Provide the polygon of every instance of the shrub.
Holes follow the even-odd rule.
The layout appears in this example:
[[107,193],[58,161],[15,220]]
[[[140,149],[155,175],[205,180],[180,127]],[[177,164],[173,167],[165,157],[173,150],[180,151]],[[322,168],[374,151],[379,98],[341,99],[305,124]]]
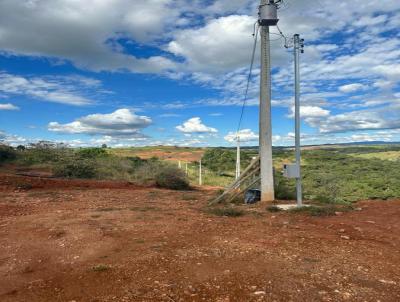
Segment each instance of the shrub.
[[16,154],[13,148],[8,146],[2,145],[4,146],[0,146],[0,163],[2,163],[6,161],[12,160],[16,158]]
[[190,188],[189,182],[185,174],[179,169],[174,167],[168,166],[166,167],[160,167],[160,170],[156,173],[155,178],[156,185],[160,187],[165,188],[176,190],[186,190]]
[[292,200],[296,199],[296,194],[294,181],[283,177],[283,175],[279,172],[275,172],[274,175],[274,183],[275,195],[276,199],[281,200]]
[[71,156],[72,151],[68,149],[62,149],[40,148],[33,148],[27,149],[22,153],[22,151],[19,156],[21,163],[25,165],[47,164],[51,164],[56,163],[62,160]]
[[59,165],[55,166],[53,171],[54,175],[58,177],[75,178],[88,179],[96,177],[96,172],[95,163],[90,161],[84,160],[72,160],[72,161],[59,164]]
[[[202,161],[203,165],[213,171],[221,175],[229,171],[233,171],[235,169],[236,159],[236,150],[229,149],[223,148],[214,148],[210,149],[207,149],[203,156]],[[250,163],[251,159],[250,155],[246,152],[241,152],[241,163],[243,169]]]
[[107,150],[104,148],[85,148],[77,151],[77,155],[82,158],[90,159],[94,159],[100,157],[104,157],[108,155]]

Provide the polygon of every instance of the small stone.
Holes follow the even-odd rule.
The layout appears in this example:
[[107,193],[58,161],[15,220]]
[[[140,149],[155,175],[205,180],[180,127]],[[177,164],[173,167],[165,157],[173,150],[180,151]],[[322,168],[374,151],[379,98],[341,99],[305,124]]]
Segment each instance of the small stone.
[[257,291],[253,293],[256,295],[264,295],[267,293],[264,291]]
[[338,212],[340,211],[334,213],[336,214],[334,215],[338,216],[342,216],[343,214],[343,212]]
[[341,238],[346,240],[350,240],[350,237],[348,236],[342,235]]
[[347,300],[351,298],[351,294],[347,292],[344,292],[343,295],[344,300]]
[[340,229],[339,231],[340,233],[344,233],[345,231],[345,229]]
[[396,284],[396,282],[394,281],[390,281],[382,279],[378,281],[385,284],[397,285]]

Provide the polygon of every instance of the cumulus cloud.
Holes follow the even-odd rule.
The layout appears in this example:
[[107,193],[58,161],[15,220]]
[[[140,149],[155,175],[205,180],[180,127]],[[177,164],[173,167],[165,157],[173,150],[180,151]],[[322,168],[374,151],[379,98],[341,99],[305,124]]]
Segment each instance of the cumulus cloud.
[[254,22],[254,17],[244,15],[240,16],[236,15],[229,16],[211,20],[204,27],[193,29],[187,29],[180,31],[175,34],[174,40],[169,43],[167,49],[173,54],[186,58],[188,66],[191,70],[208,72],[232,70],[243,66],[243,62],[248,62],[252,41],[251,33]]
[[61,124],[57,122],[50,122],[48,125],[48,130],[66,134],[79,134],[100,135],[104,135],[112,137],[144,137],[140,130],[150,125],[152,121],[148,116],[139,116],[137,115],[129,109],[119,109],[112,113],[108,114],[92,114],[78,119],[70,123],[65,124]]
[[56,0],[22,1],[5,0],[0,2],[0,48],[10,54],[52,58],[70,61],[78,67],[96,71],[109,70],[107,71],[126,70],[137,72],[143,72],[158,73],[176,66],[171,60],[161,56],[153,56],[145,58],[138,58],[125,52],[120,40],[124,38],[141,42],[145,42],[159,36],[169,25],[174,23],[179,16],[179,11],[176,7],[176,1],[170,0],[159,0],[137,1],[124,0],[106,1],[101,0],[83,1]]
[[7,111],[15,110],[19,110],[20,108],[10,103],[3,103],[5,104],[0,104],[0,110],[9,110]]
[[194,117],[186,121],[181,125],[177,126],[176,129],[184,133],[217,133],[218,131],[217,129],[204,125],[199,117]]
[[246,143],[249,142],[255,142],[259,140],[259,135],[255,133],[250,129],[243,129],[238,132],[230,132],[223,138],[228,142],[233,143],[237,141],[237,137],[239,137],[241,143],[242,142]]

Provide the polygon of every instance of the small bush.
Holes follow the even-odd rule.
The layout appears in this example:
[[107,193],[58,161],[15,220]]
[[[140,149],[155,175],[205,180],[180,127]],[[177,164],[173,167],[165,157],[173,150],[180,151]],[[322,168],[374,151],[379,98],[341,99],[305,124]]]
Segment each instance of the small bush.
[[73,161],[59,164],[53,170],[53,174],[58,177],[87,179],[95,178],[96,174],[96,170],[94,162],[79,160],[75,160],[77,161]]
[[244,212],[241,210],[236,209],[231,207],[227,207],[223,208],[212,208],[208,209],[208,213],[218,216],[237,217],[239,217],[244,215]]
[[93,159],[101,157],[104,157],[108,155],[107,150],[103,148],[85,148],[77,151],[77,155],[82,158],[89,159]]
[[0,146],[0,163],[2,163],[6,161],[12,160],[16,158],[16,154],[14,149],[12,147],[6,146]]
[[178,190],[186,190],[190,188],[189,182],[185,174],[180,169],[173,167],[167,166],[169,167],[160,167],[160,170],[156,173],[155,178],[156,185],[160,187],[169,189]]
[[292,200],[296,199],[296,194],[294,181],[291,179],[284,178],[282,174],[279,172],[275,172],[274,175],[274,179],[275,195],[276,199],[281,200]]

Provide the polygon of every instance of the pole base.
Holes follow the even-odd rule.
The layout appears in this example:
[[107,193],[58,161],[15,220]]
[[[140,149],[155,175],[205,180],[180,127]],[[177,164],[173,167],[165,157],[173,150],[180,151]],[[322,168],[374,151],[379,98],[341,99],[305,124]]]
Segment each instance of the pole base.
[[274,192],[262,192],[261,195],[261,201],[266,202],[271,202],[275,201]]

